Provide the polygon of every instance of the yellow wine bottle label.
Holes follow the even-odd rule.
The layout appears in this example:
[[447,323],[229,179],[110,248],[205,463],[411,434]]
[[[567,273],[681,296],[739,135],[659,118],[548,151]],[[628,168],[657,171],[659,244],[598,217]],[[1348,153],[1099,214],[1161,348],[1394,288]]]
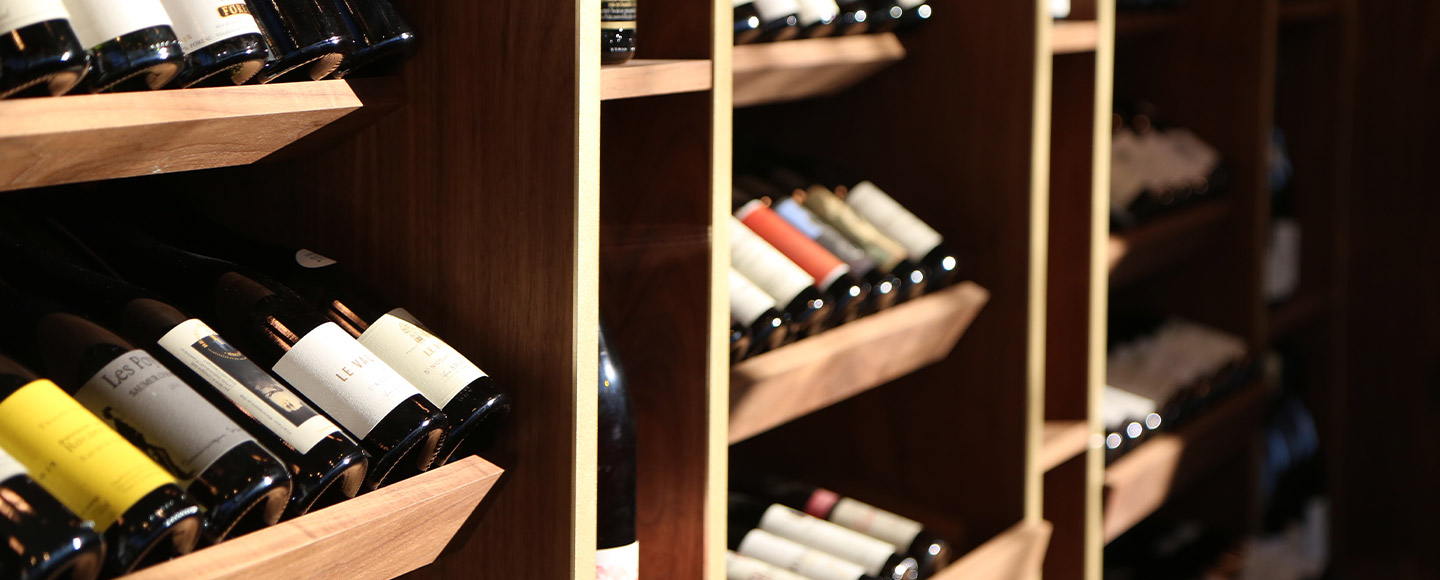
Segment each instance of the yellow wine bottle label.
[[883,233],[846,203],[827,189],[820,186],[812,186],[803,200],[803,205],[820,217],[862,249],[876,264],[884,272],[890,272],[908,255],[903,245]]
[[97,530],[103,532],[136,502],[161,486],[177,483],[174,478],[50,381],[42,379],[29,383],[0,403],[0,445],[17,459],[43,487],[83,519],[95,522]]

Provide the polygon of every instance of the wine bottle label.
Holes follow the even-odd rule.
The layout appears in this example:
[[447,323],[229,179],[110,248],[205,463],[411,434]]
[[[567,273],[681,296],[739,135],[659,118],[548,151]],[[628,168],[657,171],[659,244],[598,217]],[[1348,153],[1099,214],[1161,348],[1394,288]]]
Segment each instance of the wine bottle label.
[[274,365],[272,370],[359,439],[364,439],[377,424],[399,405],[420,392],[391,367],[334,323],[327,322],[308,333]]
[[762,561],[812,580],[859,580],[867,574],[860,565],[808,547],[760,529],[753,529],[746,534],[737,548],[738,554]]
[[162,486],[176,483],[174,478],[50,381],[42,379],[29,383],[0,403],[0,444],[25,466],[32,477],[82,519],[93,521],[97,530],[103,532],[140,499]]
[[729,272],[729,282],[731,313],[733,319],[742,323],[748,327],[753,324],[766,312],[771,309],[778,309],[775,300],[749,280],[732,268]]
[[860,565],[868,575],[878,575],[896,551],[890,543],[876,539],[819,518],[814,517],[779,504],[774,504],[767,509],[760,521],[759,528],[776,535]]
[[852,272],[861,275],[873,269],[875,264],[864,251],[848,240],[833,228],[823,222],[809,210],[790,198],[786,198],[775,206],[775,212],[797,229],[804,233],[847,264]]
[[596,550],[596,580],[639,580],[639,546],[638,541],[625,546]]
[[907,258],[907,251],[902,245],[881,232],[842,200],[827,189],[819,186],[812,186],[808,191],[803,201],[804,206],[820,217],[862,249],[876,264],[884,272],[890,272],[903,260]]
[[627,29],[636,28],[636,0],[601,0],[601,20],[605,29]]
[[443,408],[458,394],[473,382],[487,375],[463,355],[443,341],[429,332],[405,309],[397,308],[382,316],[363,332],[358,341],[377,355],[414,386],[432,403]]
[[780,303],[788,306],[801,292],[814,285],[815,279],[738,220],[732,217],[730,241],[733,267]]
[[807,26],[832,22],[839,14],[838,4],[833,0],[799,0],[799,21],[802,26]]
[[303,249],[296,251],[295,260],[301,267],[316,269],[336,264],[337,261],[310,250]]
[[235,447],[254,439],[144,350],[133,350],[113,360],[87,381],[75,394],[76,400],[115,429],[120,434],[187,485],[208,468],[217,459]]
[[923,524],[850,498],[840,498],[829,513],[828,520],[841,526],[892,544],[895,552],[907,552],[923,529]]
[[883,233],[901,243],[905,248],[910,258],[918,262],[943,242],[944,237],[871,182],[865,181],[856,185],[850,192],[845,201]]
[[69,19],[70,15],[61,0],[6,0],[0,3],[0,33],[7,33],[31,25],[52,20]]
[[26,474],[27,470],[18,460],[2,449],[0,449],[0,482],[6,481],[13,477]]
[[771,22],[783,19],[785,17],[798,14],[800,9],[798,0],[755,0],[754,4],[757,12],[763,22]]
[[816,281],[817,288],[823,291],[841,277],[850,272],[847,265],[814,241],[788,223],[760,200],[753,200],[736,211],[737,219],[803,269]]
[[726,580],[809,580],[804,577],[785,570],[763,561],[733,552],[727,552],[726,559]]
[[103,43],[134,31],[157,26],[171,26],[172,22],[160,0],[65,0],[65,4],[71,15],[71,24],[79,40],[84,47],[93,49]]
[[261,424],[303,454],[307,453],[320,441],[340,430],[332,422],[309,406],[298,396],[249,359],[200,320],[190,319],[176,326],[159,340],[159,345]]
[[230,0],[162,0],[165,9],[173,23],[174,30],[182,46],[183,51],[187,54],[219,41],[246,34],[260,34],[259,29],[245,2]]

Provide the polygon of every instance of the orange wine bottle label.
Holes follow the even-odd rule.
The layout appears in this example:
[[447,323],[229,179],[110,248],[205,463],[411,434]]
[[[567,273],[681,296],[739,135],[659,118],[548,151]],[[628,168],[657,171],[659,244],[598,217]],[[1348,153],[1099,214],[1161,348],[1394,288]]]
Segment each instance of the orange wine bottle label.
[[736,213],[736,217],[749,228],[793,261],[815,279],[817,288],[823,291],[849,271],[848,265],[790,224],[759,200],[754,200],[741,207]]

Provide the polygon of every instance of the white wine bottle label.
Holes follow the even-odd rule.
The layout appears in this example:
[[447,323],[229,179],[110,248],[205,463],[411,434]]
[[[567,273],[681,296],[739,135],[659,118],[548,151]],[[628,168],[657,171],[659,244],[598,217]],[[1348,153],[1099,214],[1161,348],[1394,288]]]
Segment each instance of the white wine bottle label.
[[844,200],[861,215],[872,223],[883,233],[894,239],[904,246],[910,258],[918,262],[943,242],[943,236],[872,183],[864,180],[853,188]]
[[848,265],[851,272],[862,275],[873,269],[876,265],[863,250],[848,240],[833,228],[823,222],[809,210],[798,203],[792,198],[788,198],[775,205],[774,211],[794,227],[807,235]]
[[0,449],[0,482],[3,482],[13,477],[26,474],[27,471],[23,464],[2,449]]
[[628,29],[636,27],[636,0],[601,0],[601,17],[603,29]]
[[377,355],[414,386],[431,402],[443,409],[454,397],[473,382],[487,375],[463,355],[443,341],[429,332],[405,309],[397,308],[384,315],[362,333],[358,341]]
[[52,20],[69,19],[69,14],[61,0],[4,0],[0,5],[0,33],[7,33],[31,25]]
[[165,9],[173,23],[174,30],[183,50],[187,54],[214,43],[245,34],[260,34],[259,29],[245,2],[230,0],[162,0]]
[[639,546],[638,541],[625,546],[596,550],[596,580],[639,580]]
[[771,309],[778,309],[775,300],[749,280],[732,268],[729,272],[729,282],[731,313],[733,319],[747,326],[752,325],[762,314]]
[[146,352],[142,350],[133,350],[113,360],[87,381],[75,394],[75,399],[187,485],[225,453],[253,438]]
[[891,544],[896,552],[902,553],[908,550],[923,529],[923,524],[850,498],[841,498],[830,512],[828,520],[836,524]]
[[800,11],[799,2],[796,0],[755,0],[754,5],[759,16],[763,22],[771,22],[779,20],[792,15],[797,15]]
[[752,282],[774,298],[776,302],[788,306],[802,291],[814,285],[815,280],[801,268],[739,221],[732,217],[730,241],[733,267]]
[[82,45],[90,50],[103,43],[134,31],[157,26],[171,26],[172,22],[160,0],[65,0],[64,3],[71,16],[71,24]]
[[327,322],[309,332],[273,366],[273,371],[359,439],[364,439],[376,425],[401,403],[419,394],[418,390],[381,359],[334,323]]
[[799,21],[802,27],[820,23],[830,23],[839,15],[839,5],[833,0],[799,0]]
[[174,478],[50,381],[41,379],[27,384],[0,403],[0,444],[26,467],[31,477],[82,519],[95,522],[96,531],[103,532],[138,501],[158,488],[176,482]]
[[306,268],[315,269],[326,267],[338,263],[337,261],[315,252],[305,249],[301,249],[296,252],[295,259],[298,265]]
[[159,340],[159,345],[264,426],[303,454],[307,453],[320,441],[339,430],[330,420],[313,409],[294,393],[218,335],[200,320],[192,319],[176,326]]
[[762,517],[759,525],[760,529],[860,565],[868,575],[878,575],[895,552],[894,546],[887,542],[879,540],[779,504],[774,504],[768,508]]
[[738,546],[738,554],[762,561],[812,580],[859,580],[867,574],[860,565],[808,547],[760,529],[755,529],[748,532]]
[[804,577],[757,559],[742,555],[732,551],[726,554],[726,580],[809,580]]

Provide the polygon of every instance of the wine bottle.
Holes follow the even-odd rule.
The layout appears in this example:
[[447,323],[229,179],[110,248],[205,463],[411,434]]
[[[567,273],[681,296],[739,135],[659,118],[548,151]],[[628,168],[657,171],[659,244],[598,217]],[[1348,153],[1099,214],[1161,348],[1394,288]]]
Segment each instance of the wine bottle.
[[904,246],[883,233],[827,188],[819,185],[812,185],[807,189],[803,204],[867,253],[883,271],[892,273],[902,281],[897,303],[922,295],[925,291],[929,276],[925,268],[909,260]]
[[849,35],[865,33],[869,28],[868,17],[868,0],[835,0],[839,9],[836,31],[837,35]]
[[812,580],[761,560],[742,555],[734,551],[727,551],[726,558],[726,580]]
[[730,239],[732,263],[735,270],[751,281],[784,306],[783,311],[790,319],[793,325],[791,330],[796,340],[824,330],[833,307],[815,287],[815,279],[738,220],[731,216]]
[[93,522],[108,546],[102,571],[106,577],[120,576],[145,566],[191,552],[200,538],[203,525],[202,509],[183,492],[173,477],[49,380],[40,379],[10,359],[0,355],[0,447],[19,461],[39,484],[82,519]]
[[598,466],[596,580],[639,580],[639,546],[636,533],[636,449],[635,428],[628,387],[622,368],[602,325],[599,336],[599,417]]
[[231,263],[194,254],[168,246],[140,233],[111,224],[94,222],[73,228],[113,269],[209,322],[253,360],[270,370],[353,436],[372,457],[365,487],[372,489],[430,469],[448,426],[445,415],[386,363],[282,284]]
[[70,22],[70,16],[61,0],[9,0],[4,5],[4,11],[0,18],[0,65],[0,98],[16,95],[38,86],[43,87],[52,96],[63,95],[77,86],[89,70],[91,57],[80,43]]
[[246,83],[259,72],[268,58],[268,52],[258,26],[246,3],[232,0],[161,0],[170,17],[184,53],[184,67],[173,83],[178,87],[187,87],[205,84],[213,79],[215,85],[238,85]]
[[798,0],[799,10],[799,36],[805,38],[815,38],[833,35],[836,31],[839,8],[835,0]]
[[732,365],[744,359],[750,349],[750,334],[746,326],[737,322],[732,322],[732,326],[730,330],[730,362]]
[[415,33],[391,3],[387,0],[333,0],[355,43],[354,53],[334,72],[335,79],[353,75],[357,72],[380,74],[392,71],[414,54],[418,47]]
[[929,19],[932,14],[932,8],[926,0],[874,0],[867,19],[871,24],[870,29],[874,32],[886,32],[903,27],[909,27]]
[[354,42],[341,18],[329,0],[249,0],[248,4],[266,40],[270,58],[256,77],[261,84],[299,80],[320,80],[334,73],[354,50]]
[[832,317],[829,325],[834,326],[851,321],[859,316],[860,307],[868,298],[870,286],[851,274],[849,266],[817,243],[797,230],[767,206],[764,201],[756,199],[749,202],[735,212],[735,217],[808,273],[815,281],[815,285],[833,304]]
[[960,263],[955,253],[945,246],[943,236],[871,182],[863,181],[848,190],[845,201],[878,229],[903,245],[910,260],[923,265],[931,275],[926,290],[935,291],[954,283],[959,276]]
[[951,551],[949,544],[937,535],[925,529],[923,524],[820,487],[772,476],[744,476],[732,478],[731,487],[806,513],[894,545],[897,551],[914,559],[918,564],[920,577],[925,578],[949,562]]
[[66,311],[54,303],[8,288],[0,289],[0,319],[10,331],[4,339],[12,353],[23,354],[70,395],[176,477],[189,495],[205,510],[205,538],[213,543],[277,523],[291,494],[291,481],[284,468],[245,432],[150,355],[99,325]]
[[[918,565],[913,558],[897,553],[894,546],[889,543],[806,514],[783,505],[763,502],[747,495],[731,492],[729,502],[729,524],[733,530],[745,530],[758,529],[859,565],[866,575],[887,580],[908,580],[918,575]],[[739,550],[742,555],[750,555],[743,550]]]
[[636,49],[636,0],[601,0],[602,40],[602,65],[624,64],[632,58]]
[[780,312],[774,298],[762,290],[742,274],[732,268],[729,271],[730,309],[732,320],[745,327],[750,338],[745,357],[761,354],[785,344],[790,336],[790,325],[785,315]]
[[880,580],[875,576],[866,574],[862,566],[757,528],[739,527],[732,521],[728,527],[728,548],[738,554],[784,570],[797,573],[806,580]]
[[799,34],[799,5],[797,0],[733,0],[735,13],[735,44],[742,44],[790,40]]
[[23,580],[94,580],[99,574],[104,561],[104,543],[91,525],[83,521],[29,476],[26,467],[4,450],[0,448],[0,540],[6,548],[0,550],[0,568],[8,578]]
[[71,24],[81,44],[91,52],[93,70],[86,78],[88,88],[93,92],[156,89],[164,88],[180,71],[184,63],[184,53],[173,29],[171,20],[160,0],[63,0],[71,18]]

